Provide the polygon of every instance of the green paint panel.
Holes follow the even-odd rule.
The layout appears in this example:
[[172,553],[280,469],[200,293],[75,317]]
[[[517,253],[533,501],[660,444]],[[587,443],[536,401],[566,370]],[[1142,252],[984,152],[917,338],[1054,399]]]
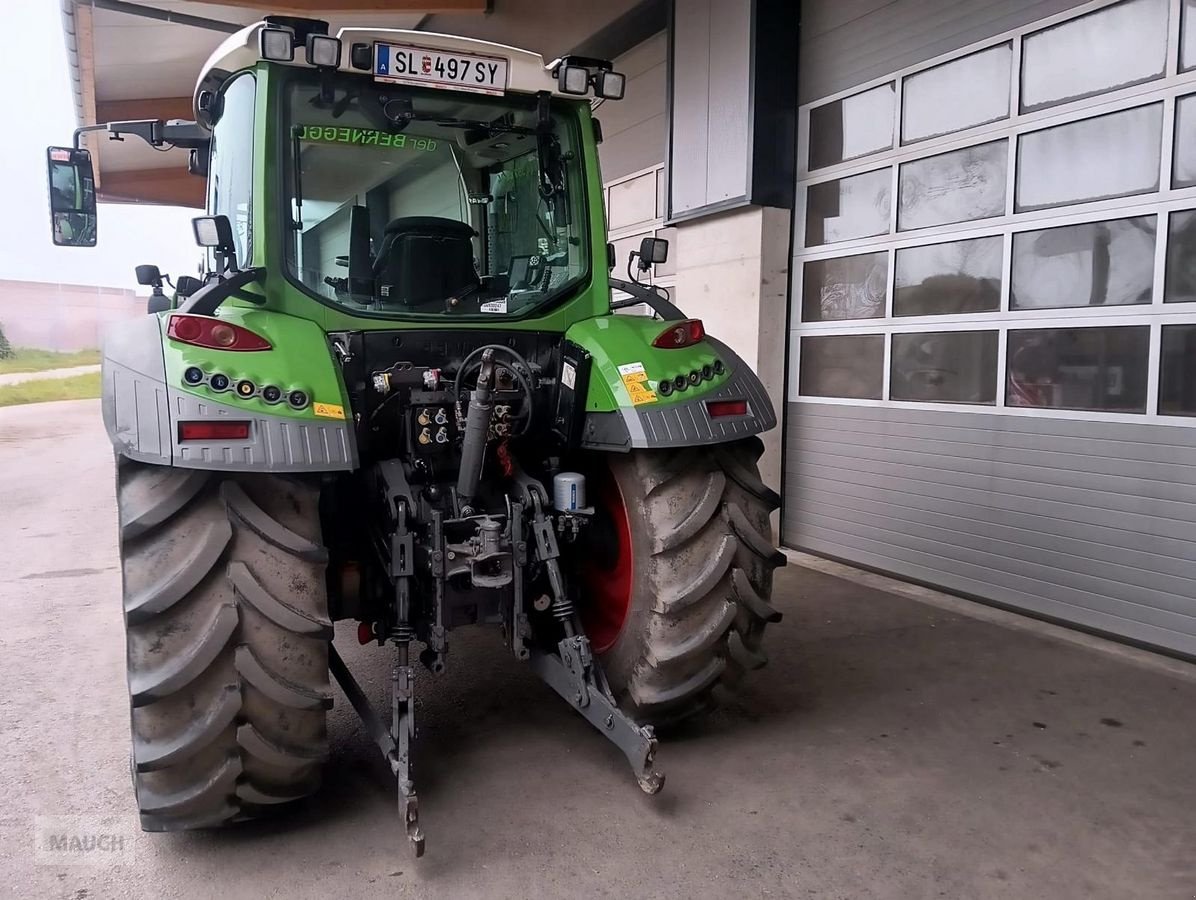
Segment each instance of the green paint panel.
[[[201,398],[245,408],[247,412],[308,420],[316,419],[317,404],[340,408],[348,415],[348,401],[325,334],[313,321],[269,311],[226,305],[219,310],[218,319],[244,327],[266,339],[275,349],[249,352],[205,349],[164,337],[164,345],[167,381],[170,386]],[[278,386],[285,394],[294,390],[304,390],[313,401],[306,409],[294,410],[285,401],[270,405],[257,396],[242,400],[234,389],[237,382],[247,378],[260,388],[269,385]],[[209,375],[219,373],[228,376],[233,387],[218,393],[205,385],[191,387],[183,381],[183,372],[193,365]]]
[[[631,391],[619,366],[642,365],[654,398],[646,401],[647,393],[639,392],[642,407],[671,405],[710,393],[722,385],[732,373],[730,361],[723,359],[726,370],[723,375],[664,397],[657,388],[660,382],[711,365],[720,358],[712,345],[704,340],[688,348],[663,349],[652,346],[652,341],[668,328],[669,323],[641,316],[609,315],[583,321],[569,328],[565,337],[587,350],[594,360],[586,406],[588,411],[605,412],[634,405]],[[633,372],[630,380],[636,380]]]

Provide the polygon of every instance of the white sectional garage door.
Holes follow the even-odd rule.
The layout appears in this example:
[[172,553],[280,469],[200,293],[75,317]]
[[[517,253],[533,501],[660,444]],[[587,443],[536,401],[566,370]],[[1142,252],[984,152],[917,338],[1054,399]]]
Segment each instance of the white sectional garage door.
[[1196,0],[1120,0],[1058,11],[1062,4],[811,3],[802,52],[798,203],[795,223],[783,534],[787,544],[1193,656],[1196,636]]

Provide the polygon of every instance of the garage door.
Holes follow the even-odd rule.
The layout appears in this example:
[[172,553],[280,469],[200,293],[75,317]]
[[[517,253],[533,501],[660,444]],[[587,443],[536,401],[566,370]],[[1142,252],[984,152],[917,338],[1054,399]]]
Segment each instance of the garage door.
[[1043,4],[951,4],[929,18],[926,4],[902,0],[843,21],[843,4],[814,4],[807,17],[801,107],[783,532],[787,544],[1196,657],[1196,265],[1196,3],[1162,0],[1095,3],[1040,19]]

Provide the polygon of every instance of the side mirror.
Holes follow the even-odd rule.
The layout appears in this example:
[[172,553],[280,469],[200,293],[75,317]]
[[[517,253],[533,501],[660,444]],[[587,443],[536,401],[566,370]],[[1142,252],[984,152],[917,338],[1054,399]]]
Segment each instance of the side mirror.
[[90,151],[51,146],[47,151],[47,167],[53,244],[60,246],[95,246],[97,237],[97,215],[94,174]]
[[639,261],[638,265],[641,271],[647,271],[652,265],[665,263],[668,257],[669,243],[667,239],[648,237],[642,240],[638,251]]
[[231,223],[226,215],[218,215],[192,218],[193,229],[196,241],[199,246],[214,250],[221,265],[226,261],[228,269],[237,270],[234,237]]
[[135,273],[138,284],[145,286],[151,286],[160,287],[162,283],[162,277],[159,268],[154,265],[147,264],[135,266]]

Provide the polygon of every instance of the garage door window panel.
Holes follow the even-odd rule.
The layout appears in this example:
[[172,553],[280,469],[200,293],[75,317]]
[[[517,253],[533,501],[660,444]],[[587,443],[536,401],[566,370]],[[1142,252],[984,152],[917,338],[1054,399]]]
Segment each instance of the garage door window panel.
[[806,246],[812,246],[888,233],[891,205],[891,168],[886,168],[849,177],[811,185],[807,190]]
[[1196,95],[1177,98],[1175,115],[1176,119],[1173,149],[1172,186],[1176,188],[1196,186]]
[[812,170],[863,157],[893,147],[895,104],[894,83],[886,84],[843,99],[814,108],[810,111],[809,132],[810,137],[808,167]]
[[1008,118],[1010,106],[1010,71],[1012,55],[1012,43],[1006,43],[909,76],[903,80],[902,123],[902,141],[907,144],[955,132]]
[[1162,326],[1159,403],[1159,413],[1165,415],[1196,416],[1196,324]]
[[1165,67],[1169,1],[1165,0],[1128,0],[1027,36],[1022,46],[1021,109],[1025,113],[1157,79],[1163,75]]
[[1186,71],[1196,67],[1196,0],[1183,0],[1181,22],[1182,26],[1180,48],[1180,71]]
[[861,335],[833,335],[803,336],[800,340],[799,393],[805,396],[880,400],[883,390],[884,348],[885,336],[881,334]]
[[1010,331],[1008,336],[1006,402],[1010,406],[1130,413],[1144,413],[1146,409],[1149,325],[1138,326],[1032,329]]
[[1017,165],[1016,208],[1018,212],[1158,191],[1159,186],[1162,116],[1162,103],[1147,105],[1052,127],[1024,135],[1020,138]]
[[802,321],[808,322],[877,318],[884,316],[888,276],[888,252],[882,252],[806,262],[803,268],[802,291]]
[[1170,214],[1164,296],[1164,301],[1169,303],[1196,302],[1196,210],[1185,210]]
[[922,402],[947,402],[992,405],[996,401],[998,332],[991,330],[918,333],[897,333],[893,335],[890,392],[891,399]]
[[1155,263],[1156,216],[1141,216],[1124,219],[1078,224],[1018,233],[1013,236],[1012,251],[1013,258],[1010,303],[1012,309],[1120,306],[1151,303]]
[[1008,140],[1001,140],[949,152],[903,164],[900,170],[899,195],[899,230],[907,230],[975,220],[1002,215],[1005,211]]
[[898,249],[896,253],[894,300],[894,316],[924,316],[997,311],[1000,306],[1003,260],[1003,239],[999,236]]

